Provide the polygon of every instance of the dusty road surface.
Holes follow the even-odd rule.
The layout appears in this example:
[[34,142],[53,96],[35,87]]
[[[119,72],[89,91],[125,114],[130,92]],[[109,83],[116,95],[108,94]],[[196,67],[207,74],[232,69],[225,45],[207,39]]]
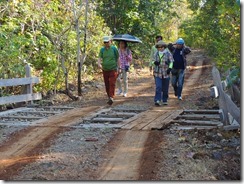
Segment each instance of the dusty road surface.
[[60,106],[67,105],[75,108],[60,115],[56,115],[44,120],[37,126],[18,128],[11,126],[1,126],[0,130],[2,134],[0,142],[0,179],[5,180],[148,180],[156,180],[160,181],[164,180],[240,180],[240,131],[224,132],[220,130],[196,130],[178,131],[172,130],[170,125],[161,130],[151,130],[151,125],[157,125],[161,123],[160,118],[164,113],[171,117],[176,110],[191,109],[218,109],[216,100],[210,98],[209,88],[213,83],[211,75],[211,62],[201,50],[194,50],[188,57],[189,65],[186,75],[183,93],[183,101],[179,101],[173,94],[171,85],[168,106],[155,107],[153,100],[155,86],[153,77],[147,69],[136,69],[130,73],[128,97],[117,96],[112,108],[118,107],[135,108],[144,108],[145,111],[134,117],[135,121],[119,128],[109,127],[106,123],[102,126],[82,126],[84,119],[101,110],[107,108],[102,79],[85,85],[83,98],[78,102],[71,102],[63,97],[55,100]]

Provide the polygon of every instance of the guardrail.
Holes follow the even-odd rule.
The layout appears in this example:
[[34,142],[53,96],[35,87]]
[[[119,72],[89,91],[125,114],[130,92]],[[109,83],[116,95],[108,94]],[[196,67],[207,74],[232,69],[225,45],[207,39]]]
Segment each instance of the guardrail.
[[33,83],[39,83],[40,81],[38,77],[32,77],[31,74],[31,67],[28,65],[25,66],[26,72],[26,78],[22,78],[6,79],[0,79],[0,87],[4,87],[15,86],[25,85],[26,89],[26,94],[15,95],[0,97],[0,105],[15,103],[20,102],[26,102],[30,101],[32,105],[33,101],[34,100],[38,100],[42,99],[42,97],[41,93],[33,93],[32,87],[33,85]]
[[218,98],[219,107],[221,112],[221,121],[223,122],[225,131],[226,130],[230,130],[240,128],[240,110],[234,102],[232,101],[230,96],[226,94],[223,88],[223,83],[222,85],[220,74],[217,68],[214,66],[212,70],[212,74],[215,87],[214,85],[211,89],[211,96],[217,98]]

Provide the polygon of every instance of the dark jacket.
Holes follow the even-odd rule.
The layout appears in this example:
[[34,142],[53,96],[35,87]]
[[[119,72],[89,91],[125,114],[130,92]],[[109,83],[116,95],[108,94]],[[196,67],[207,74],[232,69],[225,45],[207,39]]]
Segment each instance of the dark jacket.
[[[182,49],[173,48],[175,47],[171,48],[171,51],[174,59],[174,63],[173,68],[176,69],[185,69],[187,65],[186,56],[188,54],[192,51],[191,50],[189,47],[185,46],[184,45]],[[178,63],[180,62],[182,61],[182,63]]]

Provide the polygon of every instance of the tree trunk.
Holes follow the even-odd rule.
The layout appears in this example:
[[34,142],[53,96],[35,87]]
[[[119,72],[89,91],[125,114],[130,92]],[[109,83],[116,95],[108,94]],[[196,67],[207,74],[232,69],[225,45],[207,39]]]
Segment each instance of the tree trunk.
[[[81,96],[81,59],[80,42],[80,37],[79,20],[79,16],[78,18],[77,13],[75,7],[75,1],[73,0],[71,1],[74,15],[75,28],[77,37],[77,58],[78,78],[77,80],[78,84],[77,83],[78,89],[78,95]],[[81,9],[81,5],[80,3],[80,7]]]
[[83,64],[86,58],[86,50],[87,36],[87,31],[88,17],[88,0],[86,0],[85,16],[85,20],[84,33],[84,42],[83,46],[84,44],[83,51],[83,55],[81,61],[81,69],[83,66]]

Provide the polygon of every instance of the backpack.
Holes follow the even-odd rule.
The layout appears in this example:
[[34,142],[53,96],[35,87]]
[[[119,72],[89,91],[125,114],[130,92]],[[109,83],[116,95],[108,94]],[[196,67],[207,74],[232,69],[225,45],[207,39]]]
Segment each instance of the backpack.
[[[116,58],[116,48],[113,46],[110,47],[113,49],[114,53],[114,57]],[[103,59],[103,54],[105,50],[105,47],[102,47],[101,51],[102,53],[102,57]]]

